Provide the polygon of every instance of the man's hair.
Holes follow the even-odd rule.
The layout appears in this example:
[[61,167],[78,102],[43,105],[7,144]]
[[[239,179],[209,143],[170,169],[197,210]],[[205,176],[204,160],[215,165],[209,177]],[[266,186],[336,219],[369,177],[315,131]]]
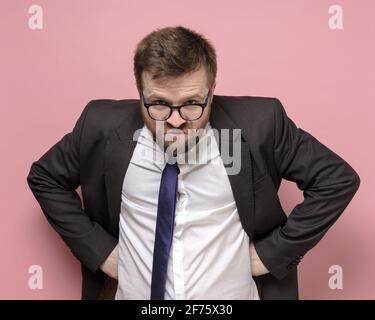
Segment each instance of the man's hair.
[[175,77],[198,70],[200,66],[205,66],[208,77],[208,85],[211,86],[216,78],[217,70],[217,65],[215,49],[209,41],[201,35],[180,25],[175,27],[166,27],[161,29],[157,29],[149,34],[138,43],[134,57],[134,73],[138,90],[142,91],[142,75],[143,71],[150,72],[153,79]]

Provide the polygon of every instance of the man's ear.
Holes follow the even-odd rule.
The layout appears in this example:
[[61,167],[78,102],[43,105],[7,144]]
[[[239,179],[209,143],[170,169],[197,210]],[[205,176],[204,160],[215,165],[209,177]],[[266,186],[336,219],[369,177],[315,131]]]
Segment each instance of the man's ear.
[[211,99],[210,103],[212,103],[214,92],[216,85],[216,81],[215,79],[211,87]]

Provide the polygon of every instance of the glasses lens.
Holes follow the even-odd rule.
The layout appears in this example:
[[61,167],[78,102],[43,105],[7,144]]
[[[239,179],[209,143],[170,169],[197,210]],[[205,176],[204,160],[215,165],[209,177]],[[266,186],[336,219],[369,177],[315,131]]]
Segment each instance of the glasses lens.
[[170,112],[170,108],[168,106],[158,105],[151,105],[148,110],[150,115],[153,119],[160,120],[166,120],[169,116]]
[[199,118],[202,114],[203,109],[201,106],[193,105],[186,105],[181,108],[181,113],[182,117],[186,120],[195,120]]

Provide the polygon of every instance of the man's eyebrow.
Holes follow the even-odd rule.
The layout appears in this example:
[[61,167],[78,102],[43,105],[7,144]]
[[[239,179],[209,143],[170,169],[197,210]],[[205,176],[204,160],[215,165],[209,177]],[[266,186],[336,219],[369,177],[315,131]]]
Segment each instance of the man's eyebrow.
[[147,98],[150,100],[162,100],[168,102],[169,102],[169,99],[163,97],[156,94],[152,94]]
[[[160,96],[156,94],[151,94],[148,98],[148,100],[162,100],[166,102],[170,102],[170,100],[164,97]],[[181,99],[184,101],[186,101],[194,99],[198,99],[203,100],[205,97],[199,94],[193,94],[195,95],[187,96],[188,97]]]
[[187,100],[198,99],[202,100],[206,97],[199,94],[194,94],[196,95],[189,96],[184,99],[185,101]]

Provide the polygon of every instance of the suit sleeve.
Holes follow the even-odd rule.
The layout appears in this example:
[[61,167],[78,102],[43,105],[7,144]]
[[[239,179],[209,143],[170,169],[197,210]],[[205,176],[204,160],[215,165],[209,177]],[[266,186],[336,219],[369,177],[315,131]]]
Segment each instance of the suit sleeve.
[[62,139],[53,146],[37,161],[33,163],[27,178],[28,184],[39,204],[48,221],[61,237],[78,260],[93,272],[97,271],[116,245],[118,241],[96,222],[91,220],[84,210],[79,196],[76,191],[80,184],[80,139],[84,127],[86,115],[90,110],[90,102],[84,110],[75,125],[71,133],[66,134]]
[[289,119],[280,101],[275,98],[274,109],[274,143],[273,150],[275,166],[280,177],[296,183],[299,189],[303,192],[304,200],[293,208],[285,224],[272,231],[265,237],[254,241],[255,248],[261,260],[268,269],[276,278],[281,279],[286,276],[291,269],[295,268],[306,253],[317,244],[328,230],[339,217],[351,200],[359,187],[360,183],[359,175],[349,164],[307,132],[297,127],[293,121]]

